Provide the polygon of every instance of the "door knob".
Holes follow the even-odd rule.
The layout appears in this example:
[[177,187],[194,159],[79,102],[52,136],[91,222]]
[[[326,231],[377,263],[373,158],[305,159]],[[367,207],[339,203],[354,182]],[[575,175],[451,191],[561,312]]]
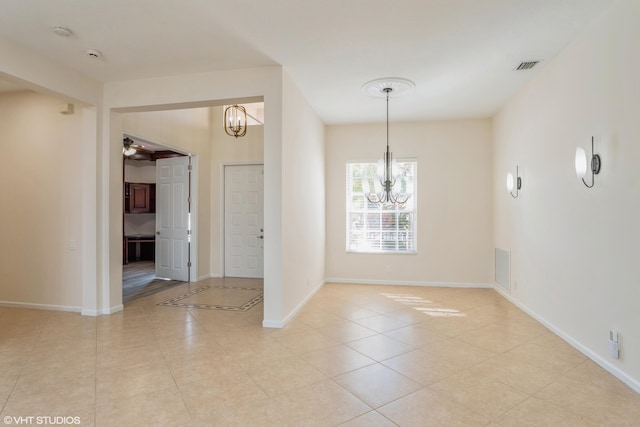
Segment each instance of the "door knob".
[[257,237],[260,239],[264,239],[264,236],[262,235]]

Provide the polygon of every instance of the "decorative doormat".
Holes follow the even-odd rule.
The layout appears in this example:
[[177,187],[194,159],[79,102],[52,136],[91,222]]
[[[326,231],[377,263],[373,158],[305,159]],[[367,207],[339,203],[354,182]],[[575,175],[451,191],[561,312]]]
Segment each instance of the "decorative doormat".
[[[157,304],[160,306],[172,306],[176,307],[245,312],[264,300],[264,293],[262,288],[249,288],[206,285],[190,291],[182,295],[177,296]],[[206,291],[210,291],[210,295],[202,294],[195,298],[191,298]],[[190,299],[196,299],[202,302],[189,302]]]

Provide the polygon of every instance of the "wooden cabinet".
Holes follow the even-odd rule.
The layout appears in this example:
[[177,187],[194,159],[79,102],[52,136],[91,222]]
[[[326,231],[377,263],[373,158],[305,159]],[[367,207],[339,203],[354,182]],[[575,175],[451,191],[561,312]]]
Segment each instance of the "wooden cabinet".
[[133,214],[148,213],[155,213],[155,184],[141,183],[125,183],[124,194],[124,212]]

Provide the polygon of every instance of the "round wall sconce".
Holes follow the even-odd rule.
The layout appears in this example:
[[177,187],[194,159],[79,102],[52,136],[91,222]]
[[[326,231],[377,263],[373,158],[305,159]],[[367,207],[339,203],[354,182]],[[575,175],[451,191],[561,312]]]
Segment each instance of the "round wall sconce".
[[590,169],[592,174],[591,185],[588,184],[584,179],[587,173],[588,164],[589,164],[587,155],[585,151],[581,146],[576,149],[575,160],[576,175],[588,188],[592,188],[595,183],[595,175],[599,173],[601,168],[601,159],[599,155],[594,153],[594,139],[592,136],[591,147]]
[[[517,198],[519,196],[519,192],[522,186],[522,182],[521,178],[519,174],[519,168],[520,167],[516,166],[516,178],[511,173],[507,173],[506,186],[507,190],[513,198]],[[513,193],[514,188],[516,189],[516,194]]]

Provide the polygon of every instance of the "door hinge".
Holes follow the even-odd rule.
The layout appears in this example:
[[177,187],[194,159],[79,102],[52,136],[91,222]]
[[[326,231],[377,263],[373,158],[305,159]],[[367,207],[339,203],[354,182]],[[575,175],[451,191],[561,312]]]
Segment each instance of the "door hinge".
[[188,267],[191,267],[192,265],[191,261],[190,260],[187,264]]
[[192,230],[187,230],[187,235],[190,236],[191,236],[192,232]]
[[191,171],[192,171],[192,166],[190,163],[188,166],[188,170]]

